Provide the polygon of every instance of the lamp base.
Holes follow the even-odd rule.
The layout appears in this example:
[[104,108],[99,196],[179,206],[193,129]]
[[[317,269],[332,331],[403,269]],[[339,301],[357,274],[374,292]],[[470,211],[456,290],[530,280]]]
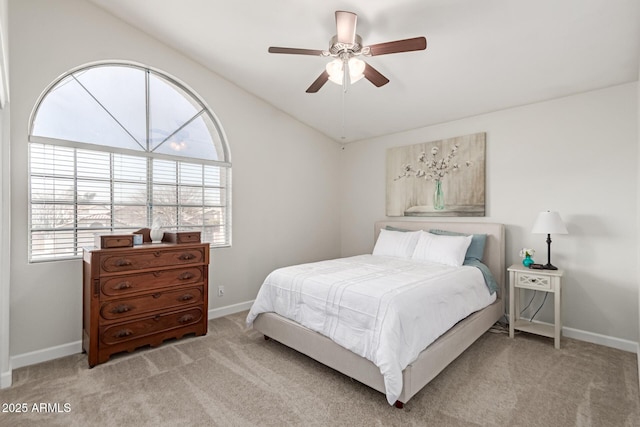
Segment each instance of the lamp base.
[[542,269],[547,270],[558,270],[558,268],[549,263],[542,266]]

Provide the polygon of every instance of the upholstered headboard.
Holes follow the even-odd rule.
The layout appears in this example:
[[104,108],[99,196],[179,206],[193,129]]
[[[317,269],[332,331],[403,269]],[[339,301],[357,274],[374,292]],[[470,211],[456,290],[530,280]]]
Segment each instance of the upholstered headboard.
[[500,288],[499,296],[504,296],[506,283],[505,246],[505,242],[504,225],[496,223],[476,222],[454,222],[432,221],[379,221],[375,223],[374,236],[374,242],[376,241],[381,229],[389,226],[413,231],[421,230],[428,231],[431,229],[439,229],[470,234],[486,234],[487,238],[484,252],[483,263],[487,265],[492,273]]

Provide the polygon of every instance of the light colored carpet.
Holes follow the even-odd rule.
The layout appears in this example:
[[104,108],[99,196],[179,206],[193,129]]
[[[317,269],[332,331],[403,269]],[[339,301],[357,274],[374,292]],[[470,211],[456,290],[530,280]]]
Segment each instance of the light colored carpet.
[[[79,354],[15,370],[11,389],[0,390],[0,404],[27,403],[27,413],[0,413],[0,426],[68,425],[75,426],[254,426],[516,426],[640,426],[640,410],[636,354],[563,338],[561,350],[555,350],[550,339],[521,334],[512,340],[507,335],[488,332],[412,399],[401,410],[387,405],[385,396],[272,340],[266,342],[260,334],[244,328],[245,312],[210,321],[208,336],[167,342],[161,347],[116,356],[106,363],[89,370],[85,354]],[[44,403],[62,412],[42,413],[33,411],[33,404]]]

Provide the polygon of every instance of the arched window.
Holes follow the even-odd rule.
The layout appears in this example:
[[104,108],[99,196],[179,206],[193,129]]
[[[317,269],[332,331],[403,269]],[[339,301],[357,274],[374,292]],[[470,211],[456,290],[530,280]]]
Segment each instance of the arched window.
[[167,231],[200,230],[203,240],[214,246],[230,246],[230,186],[231,162],[224,133],[216,118],[200,98],[174,79],[155,70],[134,64],[104,63],[73,70],[52,83],[35,106],[29,131],[30,221],[29,257],[31,262],[79,257],[84,246],[93,246],[95,233],[127,233],[157,223]]

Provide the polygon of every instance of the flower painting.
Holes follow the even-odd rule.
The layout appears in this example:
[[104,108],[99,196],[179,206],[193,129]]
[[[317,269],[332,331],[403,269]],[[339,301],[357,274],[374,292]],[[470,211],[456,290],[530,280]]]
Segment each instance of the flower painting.
[[408,146],[390,148],[387,152],[387,181],[386,216],[485,216],[485,133],[475,134]]

